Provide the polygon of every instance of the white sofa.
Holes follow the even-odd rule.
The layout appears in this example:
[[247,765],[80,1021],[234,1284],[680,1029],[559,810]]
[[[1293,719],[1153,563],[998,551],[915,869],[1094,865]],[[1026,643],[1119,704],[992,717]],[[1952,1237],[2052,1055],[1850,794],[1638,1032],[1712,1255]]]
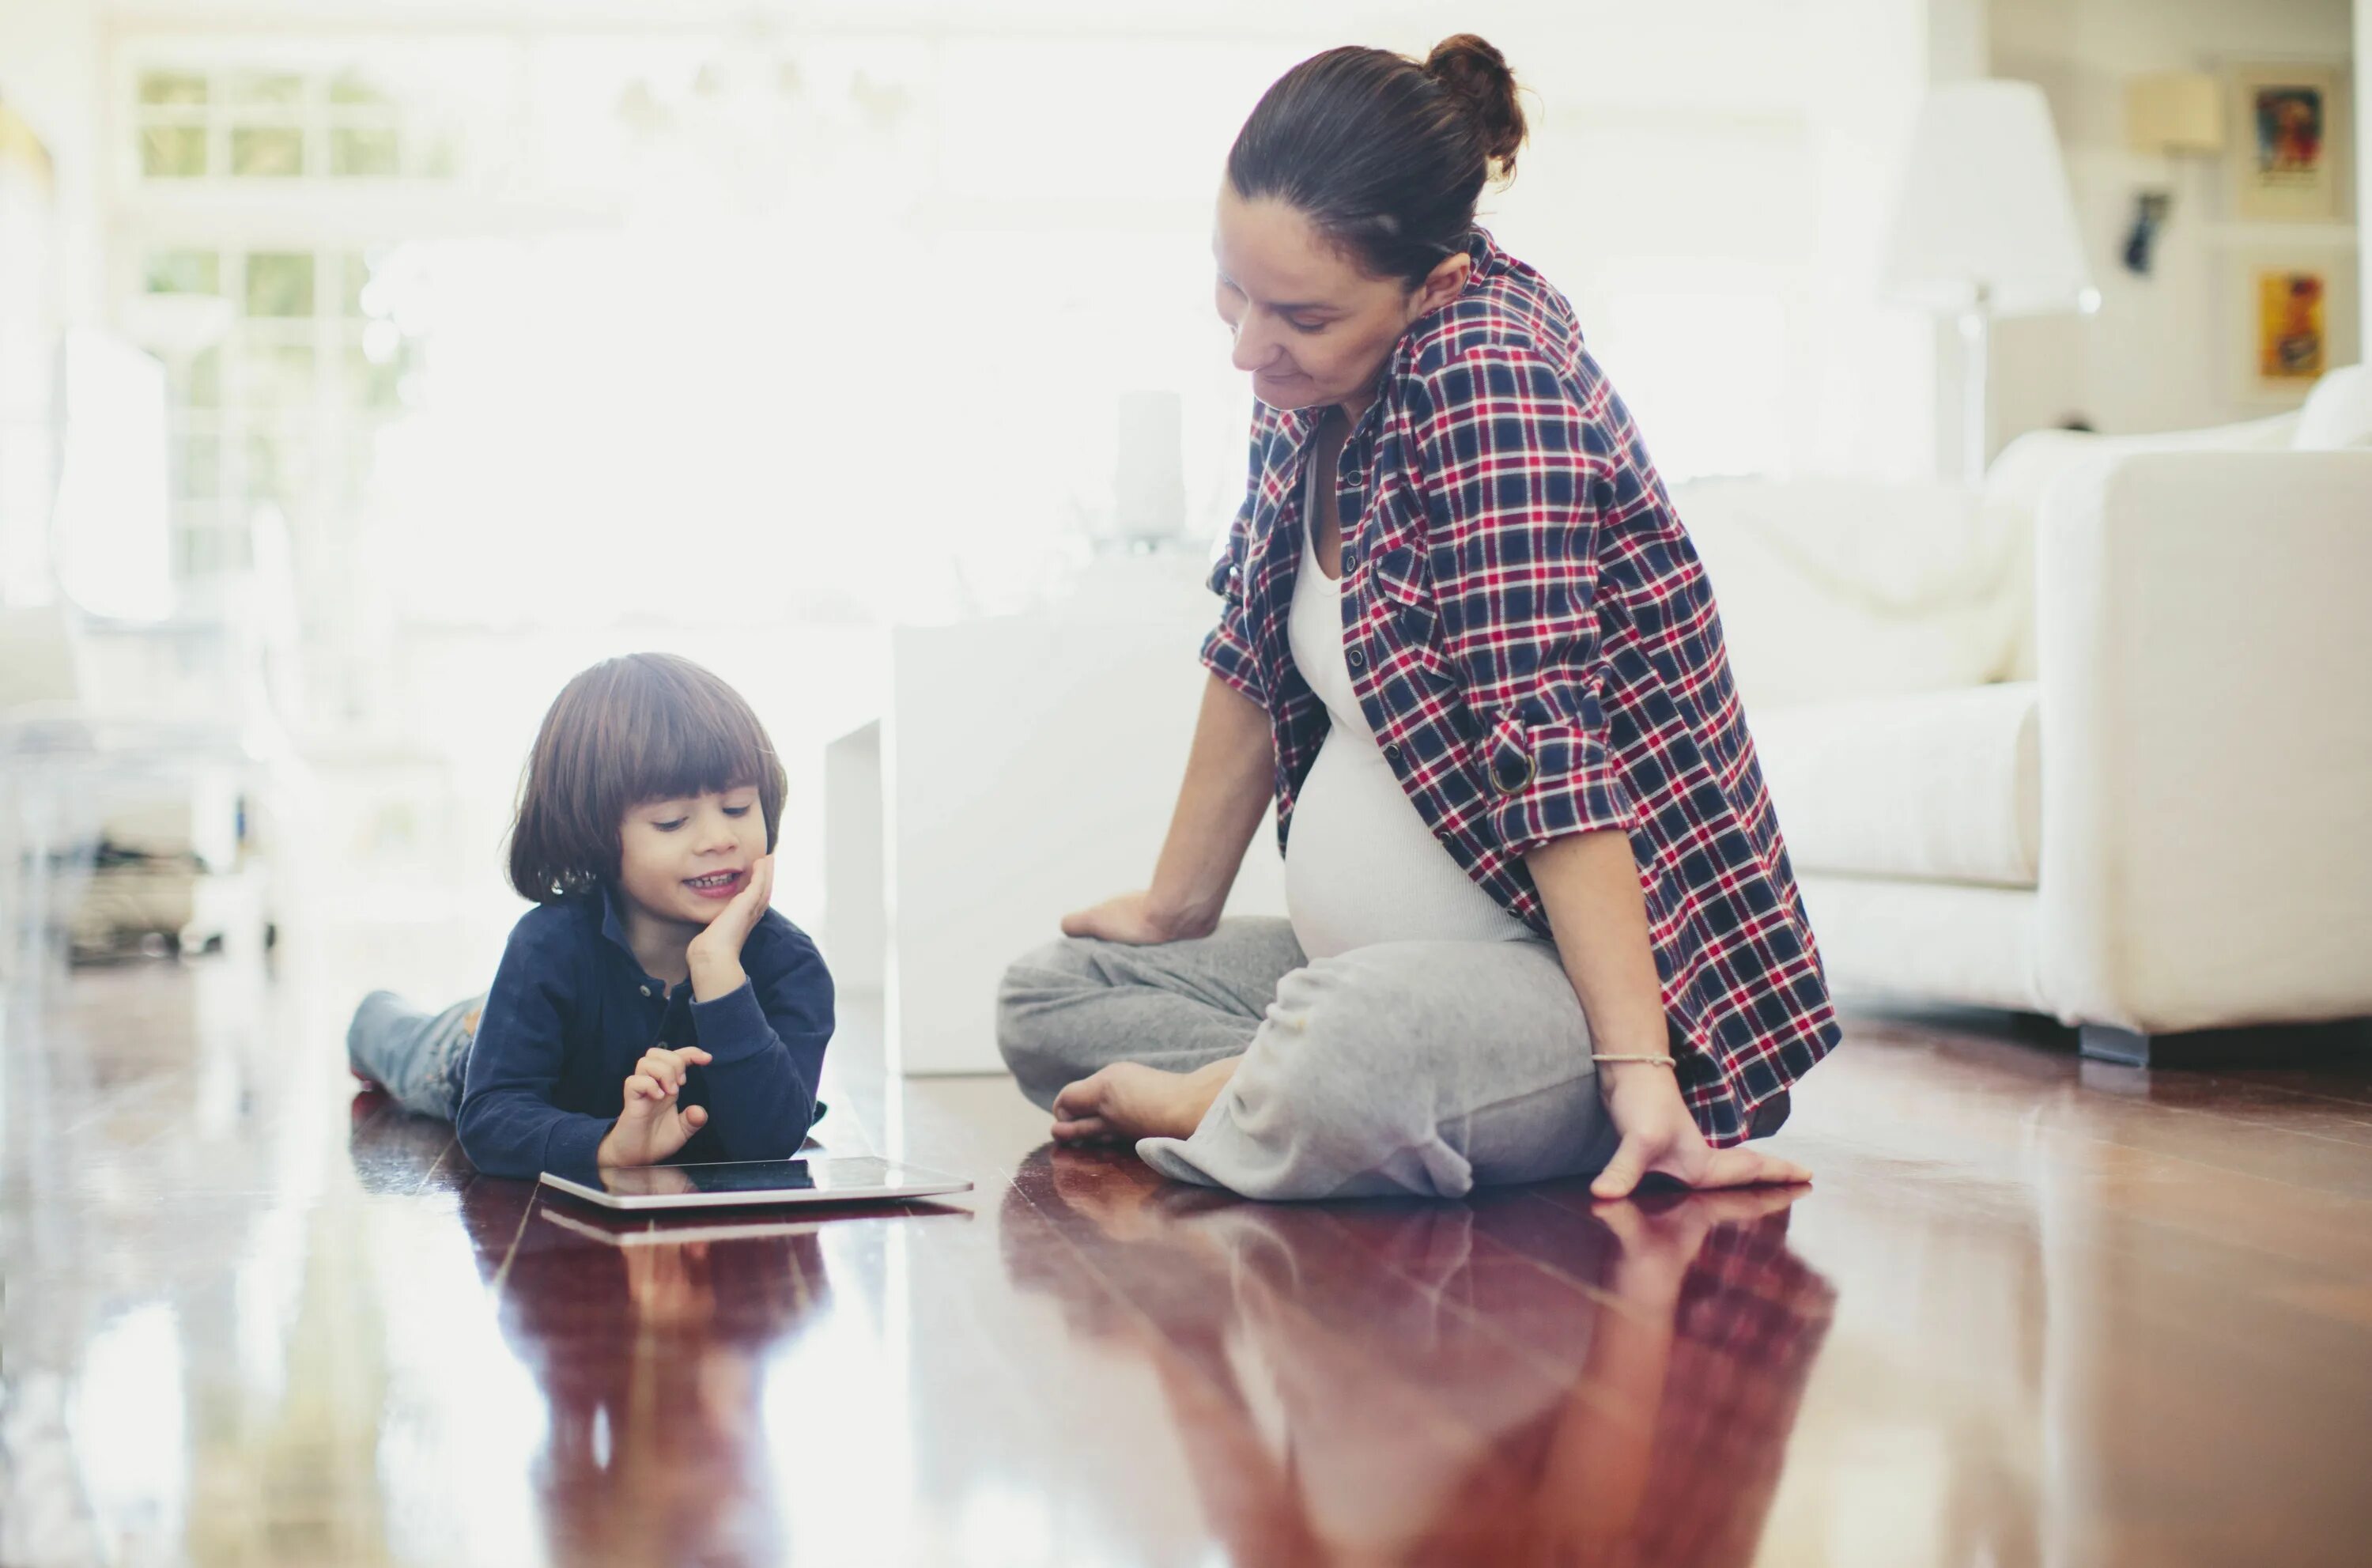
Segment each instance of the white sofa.
[[1833,985],[1839,990],[2041,1014],[2077,1028],[2087,1053],[2157,1065],[2206,1060],[2323,1038],[2372,1013],[2372,372],[2357,367],[2328,375],[2300,413],[2219,429],[2141,438],[2039,432],[2006,449],[1980,489],[1832,482],[1715,482],[1682,487],[1676,499],[1713,576],[1755,739]]

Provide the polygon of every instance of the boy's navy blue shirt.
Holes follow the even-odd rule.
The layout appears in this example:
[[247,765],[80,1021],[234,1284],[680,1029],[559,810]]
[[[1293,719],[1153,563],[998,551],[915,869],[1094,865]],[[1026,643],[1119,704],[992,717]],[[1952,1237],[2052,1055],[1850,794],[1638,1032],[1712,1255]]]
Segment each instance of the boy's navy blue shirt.
[[835,1023],[833,982],[813,941],[771,909],[747,935],[740,960],[748,983],[710,1002],[695,1002],[689,980],[670,989],[645,970],[626,941],[612,897],[606,889],[536,907],[514,927],[483,1012],[469,1060],[458,1126],[463,1150],[481,1172],[529,1179],[545,1169],[579,1175],[594,1168],[596,1150],[622,1110],[623,1085],[647,1049],[697,1045],[714,1059],[690,1067],[680,1104],[704,1106],[710,1120],[669,1163],[785,1158],[797,1151],[813,1119],[820,1068]]

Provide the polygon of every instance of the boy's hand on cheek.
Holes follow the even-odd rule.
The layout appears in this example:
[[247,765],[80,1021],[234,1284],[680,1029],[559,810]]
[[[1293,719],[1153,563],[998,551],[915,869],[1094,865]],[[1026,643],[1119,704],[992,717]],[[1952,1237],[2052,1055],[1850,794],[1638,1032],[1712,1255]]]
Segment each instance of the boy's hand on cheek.
[[686,948],[686,958],[696,1001],[708,1002],[729,993],[747,981],[739,959],[746,938],[763,917],[771,902],[775,858],[771,853],[754,860],[747,885]]
[[597,1151],[597,1163],[606,1166],[645,1166],[657,1163],[676,1154],[708,1120],[703,1107],[680,1105],[689,1064],[709,1063],[711,1054],[696,1047],[670,1050],[654,1047],[638,1063],[634,1074],[624,1081],[622,1110],[618,1120]]

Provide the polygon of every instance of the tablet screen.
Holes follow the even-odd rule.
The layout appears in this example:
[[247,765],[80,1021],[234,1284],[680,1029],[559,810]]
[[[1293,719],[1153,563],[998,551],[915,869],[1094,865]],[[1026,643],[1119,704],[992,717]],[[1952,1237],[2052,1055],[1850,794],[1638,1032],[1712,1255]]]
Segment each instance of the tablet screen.
[[691,1192],[746,1191],[811,1189],[817,1186],[809,1160],[795,1159],[785,1161],[608,1168],[599,1171],[604,1190],[622,1195],[646,1196]]

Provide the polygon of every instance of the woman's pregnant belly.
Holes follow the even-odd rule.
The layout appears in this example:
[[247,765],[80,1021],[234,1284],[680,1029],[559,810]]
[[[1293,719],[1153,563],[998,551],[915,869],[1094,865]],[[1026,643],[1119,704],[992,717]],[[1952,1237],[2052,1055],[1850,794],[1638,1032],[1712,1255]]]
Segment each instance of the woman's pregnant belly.
[[1287,847],[1285,876],[1288,915],[1306,956],[1315,960],[1383,942],[1415,940],[1499,940],[1529,938],[1534,934],[1471,880],[1427,829],[1373,740],[1337,726],[1330,732],[1296,799]]

